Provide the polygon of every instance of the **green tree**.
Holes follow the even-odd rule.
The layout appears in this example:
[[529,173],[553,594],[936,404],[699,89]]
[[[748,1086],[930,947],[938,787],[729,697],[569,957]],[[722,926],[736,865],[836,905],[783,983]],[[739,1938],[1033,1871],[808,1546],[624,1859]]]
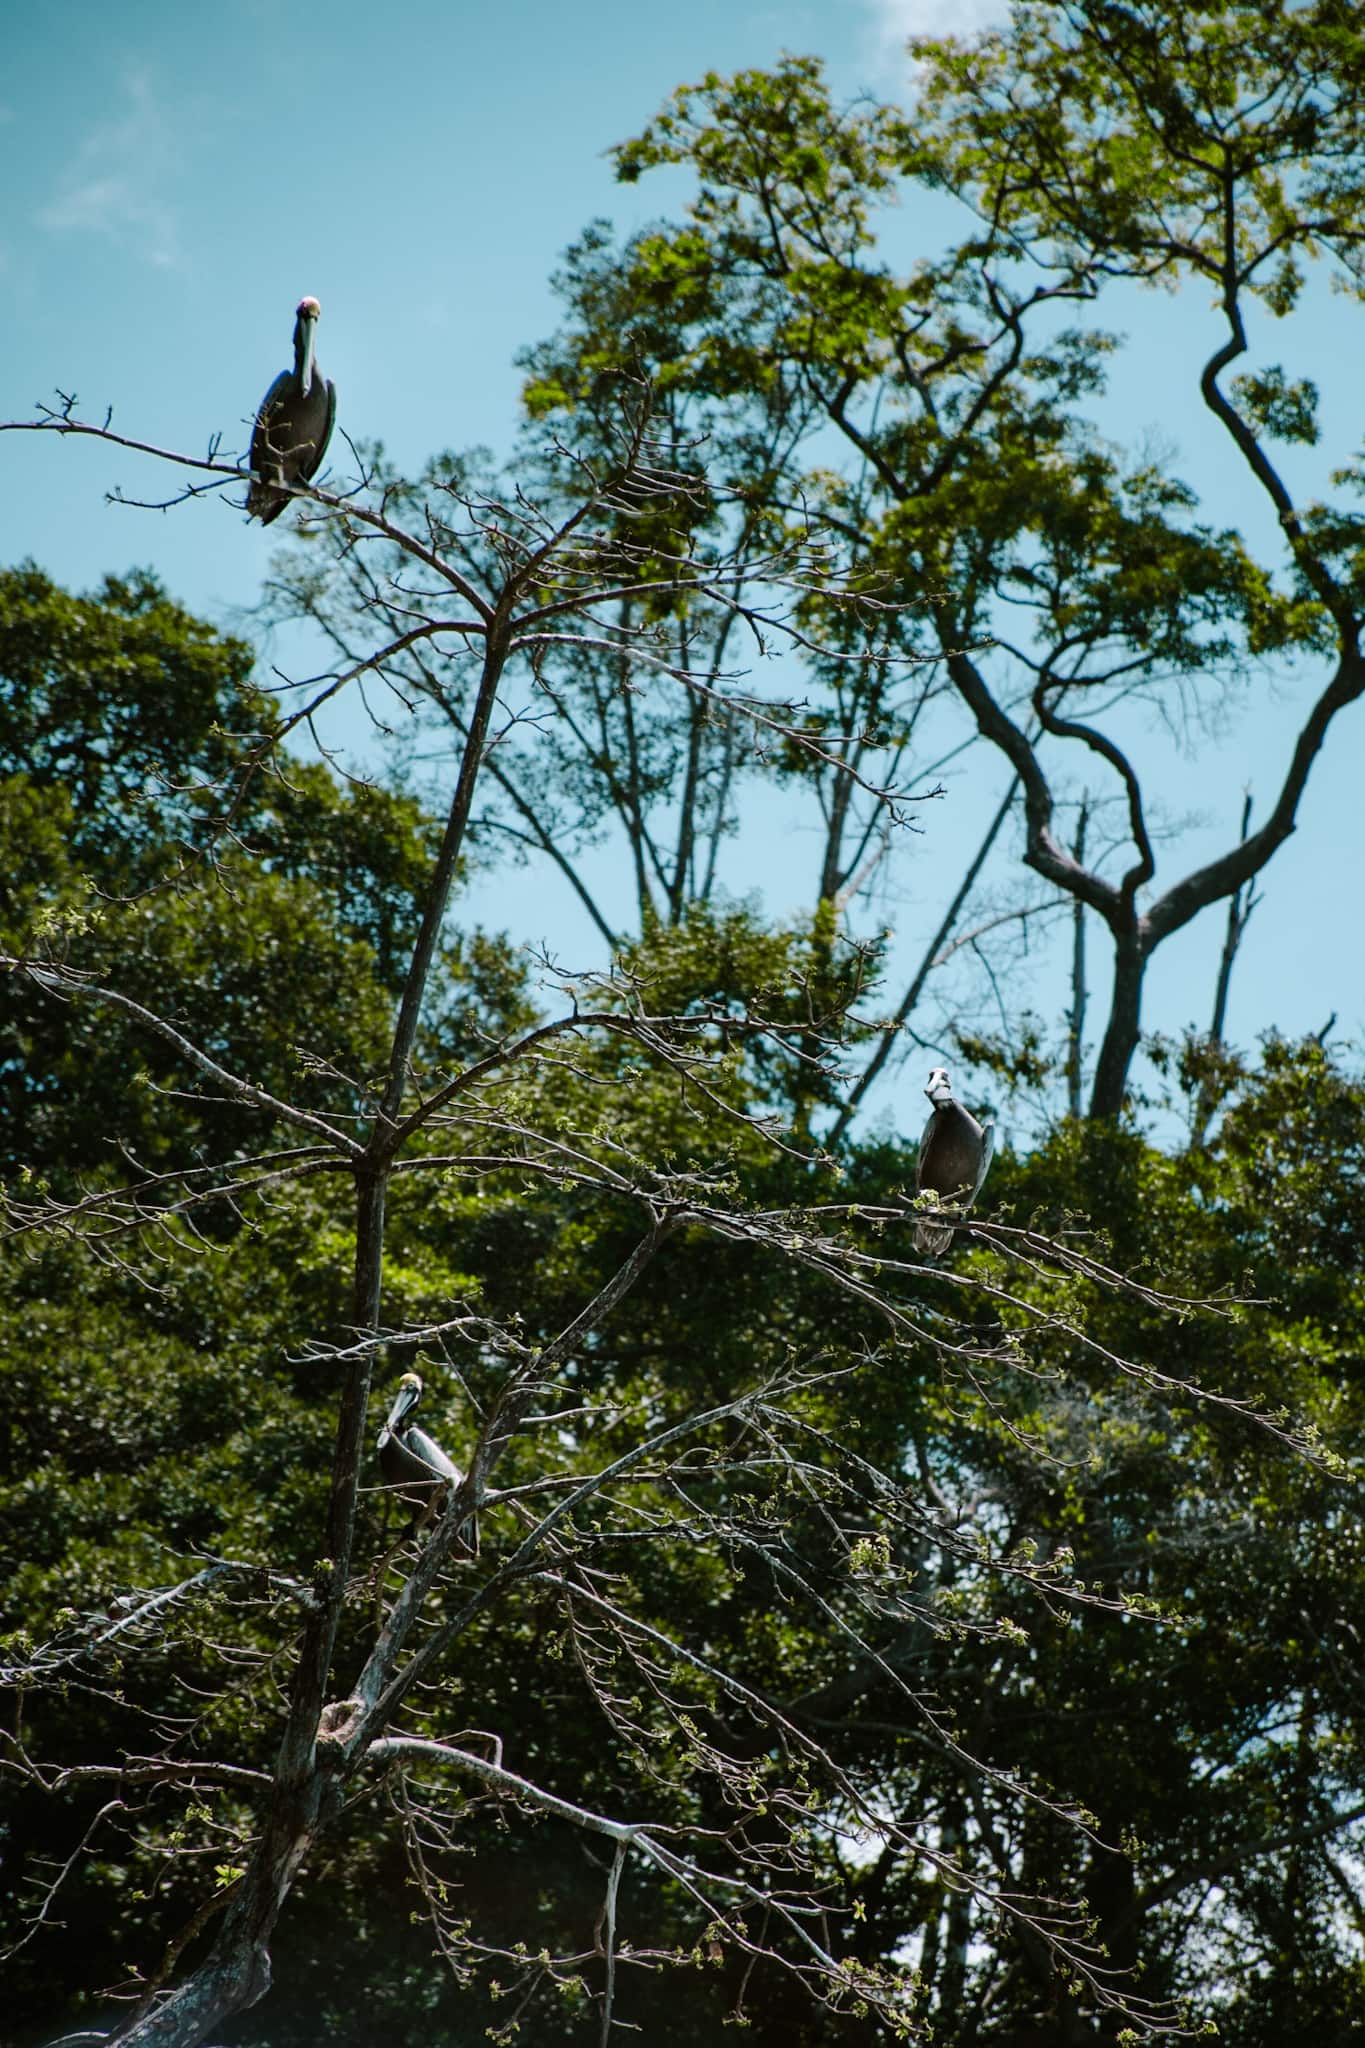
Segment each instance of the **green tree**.
[[[1108,928],[1115,973],[1091,1091],[1092,1114],[1117,1115],[1139,1036],[1143,980],[1152,952],[1202,911],[1243,889],[1295,827],[1313,761],[1333,720],[1360,696],[1357,477],[1347,462],[1334,501],[1297,505],[1269,450],[1273,440],[1316,441],[1312,390],[1279,365],[1222,386],[1222,374],[1245,350],[1244,301],[1306,332],[1301,286],[1315,264],[1354,292],[1362,226],[1361,32],[1348,6],[1089,6],[1016,7],[1008,28],[968,43],[914,43],[923,81],[912,109],[833,105],[813,59],[684,88],[640,136],[617,151],[620,176],[635,181],[657,164],[688,165],[698,184],[685,220],[641,233],[618,254],[590,236],[567,272],[571,320],[558,340],[532,357],[531,404],[573,417],[611,364],[639,360],[707,417],[729,484],[773,515],[813,507],[854,552],[871,588],[899,605],[886,626],[902,653],[940,655],[964,726],[1001,755],[1024,815],[1024,857],[1055,905],[1068,899]],[[1197,492],[1149,457],[1114,451],[1086,416],[1117,340],[1094,323],[1117,279],[1214,282],[1227,337],[1205,362],[1194,332],[1189,373],[1283,535],[1278,556],[1200,518]],[[1265,820],[1220,856],[1158,885],[1158,837],[1138,770],[1110,708],[1138,697],[1190,731],[1225,702],[1226,677],[1276,655],[1312,679],[1308,711]],[[964,202],[964,236],[898,274],[877,247],[877,209],[927,187]],[[1085,806],[1110,820],[1087,854],[1066,841],[1066,777],[1085,777]],[[919,971],[895,1014],[903,1023],[924,990]],[[821,703],[817,723],[834,733],[847,706]]]
[[[1227,1300],[1225,1315],[1152,1327],[1141,1301],[1095,1293],[1077,1317],[1114,1355],[1153,1361],[1148,1382],[1078,1361],[1063,1332],[1020,1403],[991,1386],[993,1414],[940,1416],[923,1464],[944,1516],[985,1555],[1050,1557],[1093,1595],[1128,1598],[1129,1613],[1040,1613],[979,1580],[1028,1640],[984,1642],[965,1653],[975,1679],[957,1687],[956,1735],[972,1757],[1070,1792],[1097,1820],[1091,1839],[1033,1814],[982,1770],[948,1768],[890,1732],[886,1699],[871,1684],[841,1702],[885,1791],[969,1844],[997,1885],[1031,1895],[1071,1888],[1085,1895],[1110,1958],[1153,1998],[1180,1997],[1223,2038],[1262,2048],[1299,2034],[1345,2043],[1358,2029],[1365,1999],[1357,1938],[1361,1901],[1357,1865],[1365,1817],[1355,1645],[1362,1618],[1354,1473],[1360,1457],[1362,1320],[1355,1248],[1361,1217],[1365,1092],[1316,1045],[1268,1041],[1258,1069],[1239,1073],[1214,1145],[1175,1158],[1106,1125],[1069,1124],[1030,1158],[1003,1162],[992,1208],[1052,1230],[1080,1228],[1125,1272],[1158,1271],[1174,1291]],[[1110,2033],[1034,1943],[991,1927],[976,1904],[928,1886],[887,1857],[862,1870],[868,1941],[882,1952],[913,1944],[938,2039],[975,2048],[996,2040],[1092,2041]],[[1290,1457],[1230,1416],[1229,1402],[1293,1412],[1322,1433],[1323,1459]],[[949,1584],[968,1603],[974,1574],[949,1565]]]
[[[364,784],[345,792],[319,766],[295,762],[286,774],[264,750],[278,715],[251,680],[252,651],[178,608],[146,573],[108,581],[98,594],[74,598],[30,566],[0,574],[0,830],[5,852],[0,923],[9,952],[44,946],[59,959],[79,933],[82,972],[97,979],[116,962],[125,1001],[156,1009],[169,981],[178,994],[164,1021],[211,1053],[235,1048],[264,1088],[288,1093],[313,1054],[308,1019],[330,1018],[327,1053],[342,1073],[362,1077],[379,1055],[386,993],[394,993],[413,934],[411,894],[432,853],[432,827],[410,796]],[[11,979],[0,1040],[5,1160],[67,1191],[114,1164],[114,1139],[153,1170],[197,1121],[201,1141],[226,1150],[245,1139],[250,1120],[215,1089],[200,1090],[193,1111],[165,1094],[178,1070],[170,1040],[150,1041],[131,1009],[57,1005]],[[122,1104],[115,1133],[108,1118],[113,1102]]]

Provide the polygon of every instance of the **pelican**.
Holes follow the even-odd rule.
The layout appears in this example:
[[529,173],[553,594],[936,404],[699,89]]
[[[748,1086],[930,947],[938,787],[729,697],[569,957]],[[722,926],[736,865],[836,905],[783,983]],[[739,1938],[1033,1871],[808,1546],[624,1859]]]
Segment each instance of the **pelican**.
[[[414,1423],[405,1422],[422,1398],[423,1382],[415,1372],[404,1373],[376,1443],[385,1486],[397,1490],[423,1521],[442,1509],[464,1478],[461,1472],[435,1441]],[[478,1556],[477,1521],[472,1515],[459,1531],[459,1544],[469,1556]]]
[[321,466],[335,423],[336,385],[323,378],[314,356],[315,329],[321,312],[317,298],[305,297],[298,303],[293,341],[294,365],[274,379],[256,415],[250,450],[250,468],[254,473],[246,501],[247,515],[259,517],[263,525],[273,522],[292,500],[287,485],[310,481]]
[[[933,1106],[919,1148],[916,1182],[917,1194],[933,1196],[940,1205],[959,1205],[964,1215],[974,1203],[986,1176],[994,1150],[994,1127],[981,1125],[954,1098],[949,1070],[938,1066],[932,1070],[924,1092]],[[917,1250],[936,1256],[947,1250],[954,1233],[954,1225],[920,1218],[915,1225],[915,1243]]]

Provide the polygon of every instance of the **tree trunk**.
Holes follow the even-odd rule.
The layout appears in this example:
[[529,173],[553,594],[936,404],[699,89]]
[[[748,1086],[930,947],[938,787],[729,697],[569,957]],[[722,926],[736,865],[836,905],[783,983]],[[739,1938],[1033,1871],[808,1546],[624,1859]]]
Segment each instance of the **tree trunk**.
[[1129,1068],[1139,1042],[1142,986],[1148,954],[1144,921],[1134,914],[1128,927],[1115,933],[1114,977],[1108,1021],[1098,1057],[1091,1093],[1089,1115],[1096,1119],[1114,1119],[1121,1113],[1126,1093]]
[[[1068,1018],[1067,1084],[1069,1114],[1078,1120],[1082,1112],[1083,1062],[1083,1039],[1087,999],[1085,931],[1085,904],[1077,895],[1073,901],[1072,1005]],[[1081,804],[1073,853],[1078,865],[1084,862],[1086,829],[1088,820],[1088,797],[1084,797]]]
[[277,1778],[265,1827],[245,1877],[230,1904],[209,1956],[165,2002],[110,2038],[128,2048],[197,2048],[223,2021],[257,2003],[271,1989],[272,1971],[269,1946],[278,1915],[298,1870],[320,1830],[329,1824],[341,1806],[341,1787],[313,1763],[298,1784],[286,1790]]

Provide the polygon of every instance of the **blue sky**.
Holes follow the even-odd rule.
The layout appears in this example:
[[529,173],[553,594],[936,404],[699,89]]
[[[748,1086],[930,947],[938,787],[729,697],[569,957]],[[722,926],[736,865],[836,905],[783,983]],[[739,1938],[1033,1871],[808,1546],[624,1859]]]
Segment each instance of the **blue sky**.
[[[988,0],[796,0],[784,7],[698,0],[681,9],[602,0],[574,9],[531,1],[304,6],[297,0],[207,0],[201,5],[51,0],[9,16],[0,100],[0,418],[23,418],[57,385],[131,434],[197,452],[215,431],[241,447],[259,394],[287,357],[293,305],[307,291],[323,302],[318,357],[340,388],[342,423],[413,467],[437,447],[507,446],[516,416],[515,352],[554,324],[549,277],[563,248],[594,215],[626,227],[681,201],[680,179],[618,189],[603,152],[643,123],[673,87],[706,71],[771,62],[783,48],[823,54],[840,92],[903,90],[902,37],[912,29],[967,28],[991,15]],[[216,619],[235,621],[256,602],[275,539],[218,502],[159,517],[105,504],[105,491],[154,483],[139,459],[84,444],[13,436],[1,443],[0,561],[27,556],[77,588],[133,563],[152,564],[177,596]],[[1305,825],[1271,867],[1234,984],[1232,1035],[1246,1045],[1267,1025],[1316,1030],[1335,1009],[1342,1035],[1357,1036],[1365,1009],[1365,973],[1352,905],[1365,861],[1365,809],[1358,800],[1365,709],[1339,720],[1311,783]],[[1212,321],[1203,306],[1136,294],[1118,312],[1138,342],[1118,360],[1104,430],[1172,445],[1218,518],[1238,517],[1248,490],[1200,412],[1191,388],[1189,335]],[[1220,743],[1187,757],[1151,729],[1133,733],[1172,817],[1190,822],[1177,867],[1223,843],[1248,781],[1266,802],[1314,675],[1258,677]],[[979,818],[1003,783],[993,760],[969,756],[890,905],[908,949],[936,920]],[[1359,307],[1315,297],[1311,368],[1323,385],[1333,460],[1358,443]],[[1207,918],[1158,956],[1146,1023],[1170,1030],[1208,1013],[1219,934]],[[581,960],[589,954],[582,929],[542,878],[520,877],[481,895],[478,915]],[[741,875],[780,914],[792,855],[768,814],[741,843],[750,863]],[[1040,964],[1037,1007],[1051,1009],[1058,987]],[[902,212],[893,233],[909,250],[916,223]]]
[[[554,322],[549,277],[566,245],[594,215],[640,220],[665,201],[663,181],[634,193],[615,186],[604,152],[646,120],[673,86],[706,70],[769,61],[785,46],[833,51],[841,85],[879,86],[901,68],[884,28],[896,15],[862,0],[772,7],[694,0],[683,10],[604,0],[571,9],[525,0],[478,6],[459,0],[305,6],[297,0],[215,0],[184,7],[158,0],[57,0],[10,15],[0,96],[0,157],[6,201],[0,232],[5,338],[0,384],[6,418],[21,415],[57,384],[160,442],[196,448],[214,428],[240,437],[264,385],[287,354],[293,306],[305,290],[322,300],[319,358],[340,387],[351,432],[381,436],[399,462],[417,464],[438,445],[505,444],[516,410],[515,352]],[[154,529],[100,503],[108,471],[98,450],[65,464],[11,443],[4,460],[24,477],[23,506],[9,498],[0,535],[6,554],[28,548],[58,575],[87,579],[132,556],[154,558],[180,594],[199,604],[250,598],[273,541],[225,518]]]

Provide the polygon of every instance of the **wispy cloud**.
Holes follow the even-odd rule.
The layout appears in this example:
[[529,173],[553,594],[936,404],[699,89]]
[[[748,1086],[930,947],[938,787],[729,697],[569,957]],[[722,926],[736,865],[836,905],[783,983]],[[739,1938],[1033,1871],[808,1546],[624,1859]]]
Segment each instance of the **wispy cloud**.
[[123,110],[113,119],[97,124],[82,140],[58,179],[54,196],[37,216],[39,226],[51,232],[88,232],[102,235],[130,248],[151,264],[170,268],[180,259],[176,214],[166,195],[173,187],[178,154],[168,121],[158,105],[149,78],[136,72],[123,80]]
[[942,36],[951,34],[962,37],[1005,24],[1009,15],[1009,0],[860,0],[868,20],[870,52],[880,74],[908,75],[909,63],[904,46],[912,35]]

